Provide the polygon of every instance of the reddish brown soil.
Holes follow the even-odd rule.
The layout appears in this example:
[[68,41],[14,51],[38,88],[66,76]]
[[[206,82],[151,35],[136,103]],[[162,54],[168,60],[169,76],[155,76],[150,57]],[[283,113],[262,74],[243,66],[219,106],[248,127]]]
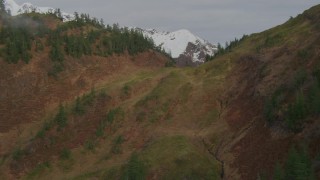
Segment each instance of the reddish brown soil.
[[50,61],[41,55],[33,59],[30,64],[26,65],[20,61],[18,65],[9,65],[2,61],[0,62],[2,69],[0,73],[1,77],[0,86],[1,93],[0,97],[3,103],[0,104],[0,113],[1,117],[0,122],[0,132],[7,132],[13,127],[21,123],[26,123],[35,120],[44,115],[46,108],[54,107],[61,102],[72,100],[78,95],[91,89],[94,85],[111,78],[111,75],[115,73],[120,74],[125,74],[135,70],[141,66],[153,68],[164,66],[166,59],[156,53],[151,51],[138,55],[132,59],[128,56],[116,56],[107,58],[95,57],[85,57],[79,60],[71,59],[67,59],[65,64],[67,70],[59,75],[57,79],[48,76],[47,73],[50,66]]

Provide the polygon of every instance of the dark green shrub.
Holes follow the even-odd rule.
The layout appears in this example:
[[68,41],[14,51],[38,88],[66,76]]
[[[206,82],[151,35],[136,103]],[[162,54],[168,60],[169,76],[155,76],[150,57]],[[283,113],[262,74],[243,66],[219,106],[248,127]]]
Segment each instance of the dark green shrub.
[[123,86],[125,87],[122,88],[122,92],[123,90],[124,95],[129,96],[131,91],[131,87],[127,84]]
[[20,148],[16,148],[18,149],[15,149],[12,155],[13,160],[19,161],[25,154],[25,152]]
[[60,159],[65,160],[67,160],[71,158],[71,151],[69,149],[65,148],[60,152]]
[[122,178],[122,179],[129,180],[142,180],[146,179],[146,167],[144,163],[140,160],[139,160],[138,156],[134,153],[131,157],[127,165],[126,165],[124,174]]
[[122,135],[117,136],[114,140],[113,143],[113,145],[111,151],[111,152],[115,154],[119,154],[122,153],[121,146],[121,145],[124,141],[124,139]]
[[94,151],[96,144],[97,143],[93,140],[90,139],[86,141],[84,145],[85,149],[92,151]]

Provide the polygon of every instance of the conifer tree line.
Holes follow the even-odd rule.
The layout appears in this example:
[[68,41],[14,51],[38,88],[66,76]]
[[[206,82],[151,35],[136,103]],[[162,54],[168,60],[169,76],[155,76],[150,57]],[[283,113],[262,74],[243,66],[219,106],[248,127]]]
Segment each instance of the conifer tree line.
[[[157,50],[152,40],[152,39],[145,37],[142,33],[135,30],[121,27],[117,24],[105,26],[102,19],[92,18],[87,14],[80,14],[76,12],[74,14],[75,19],[72,21],[61,23],[56,29],[52,30],[48,28],[44,25],[43,18],[41,19],[39,14],[32,12],[27,12],[21,16],[13,17],[5,10],[4,1],[0,0],[0,15],[3,25],[0,30],[0,45],[3,45],[0,51],[0,56],[9,63],[17,63],[21,60],[28,64],[32,57],[32,51],[39,52],[43,51],[45,48],[49,48],[49,52],[48,56],[56,65],[59,64],[61,70],[63,65],[63,61],[69,56],[76,58],[80,58],[85,55],[109,56],[115,54],[128,53],[132,55],[151,49]],[[54,16],[59,19],[63,19],[60,9],[56,9],[55,11],[46,13],[47,15]],[[74,30],[78,32],[80,29],[80,33],[67,33]],[[37,25],[36,29],[30,21]],[[91,27],[89,31],[87,27]]]
[[30,61],[31,57],[32,57],[30,52],[33,38],[31,34],[27,31],[26,31],[22,28],[18,28],[6,27],[8,28],[3,28],[0,33],[0,43],[5,45],[5,48],[2,49],[2,54],[4,54],[4,56],[7,62],[12,63],[17,63],[20,59],[27,63]]
[[248,37],[248,35],[244,35],[239,39],[235,38],[233,41],[227,42],[226,41],[224,48],[219,42],[217,45],[217,50],[214,55],[213,57],[206,57],[206,61],[208,61],[212,60],[216,57],[223,55],[230,52],[236,47],[244,40]]

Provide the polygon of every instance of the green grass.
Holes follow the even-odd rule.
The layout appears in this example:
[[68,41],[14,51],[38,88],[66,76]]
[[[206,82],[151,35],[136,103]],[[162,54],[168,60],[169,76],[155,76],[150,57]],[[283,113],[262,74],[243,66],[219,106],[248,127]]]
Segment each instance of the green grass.
[[145,120],[146,119],[153,123],[163,118],[169,118],[168,115],[169,108],[172,103],[177,96],[178,96],[177,92],[180,86],[180,85],[184,83],[184,78],[181,73],[177,71],[173,71],[168,75],[160,80],[160,81],[156,86],[156,87],[152,89],[150,93],[149,93],[145,96],[139,101],[135,104],[136,120],[141,121]]
[[217,109],[213,109],[209,111],[206,115],[204,119],[205,120],[203,126],[205,126],[209,125],[213,122],[219,118],[219,111]]
[[181,86],[178,90],[178,99],[183,103],[187,102],[189,98],[189,96],[193,89],[193,87],[191,83],[185,83],[185,84]]
[[212,157],[206,155],[202,152],[198,152],[195,146],[190,143],[186,137],[180,136],[174,136],[172,137],[166,137],[159,139],[148,146],[144,151],[139,154],[139,158],[145,163],[148,168],[148,173],[155,172],[162,172],[160,179],[219,179],[219,167]]

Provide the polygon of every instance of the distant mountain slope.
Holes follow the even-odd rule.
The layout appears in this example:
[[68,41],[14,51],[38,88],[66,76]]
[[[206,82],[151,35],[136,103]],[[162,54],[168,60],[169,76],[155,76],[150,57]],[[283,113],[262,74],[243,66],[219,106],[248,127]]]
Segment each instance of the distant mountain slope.
[[[27,12],[47,13],[54,13],[56,10],[56,8],[48,7],[39,7],[34,5],[30,3],[24,3],[20,5],[19,5],[13,0],[6,0],[4,1],[5,3],[6,9],[14,16]],[[74,15],[69,13],[61,12],[61,16],[62,15],[64,21],[69,21],[74,19]]]
[[150,29],[146,30],[140,29],[144,35],[149,37],[153,39],[153,40],[157,46],[161,46],[167,53],[171,54],[172,58],[176,59],[178,65],[182,66],[189,65],[193,65],[200,64],[205,62],[206,56],[213,56],[215,51],[217,50],[216,46],[215,46],[199,37],[191,33],[189,30],[183,29],[172,32],[158,31],[154,29]]
[[[158,31],[154,29],[150,29],[146,30],[138,28],[135,28],[140,30],[146,36],[152,38],[156,45],[162,48],[176,60],[178,66],[193,66],[201,64],[205,62],[207,56],[213,56],[215,51],[217,50],[216,46],[191,33],[189,30],[183,29],[172,32]],[[13,0],[5,0],[5,5],[7,10],[14,16],[24,13],[29,12],[46,13],[53,13],[58,9],[50,7],[39,7],[30,3],[24,3],[20,5]],[[69,13],[61,12],[64,21],[70,21],[74,19],[74,15]]]

